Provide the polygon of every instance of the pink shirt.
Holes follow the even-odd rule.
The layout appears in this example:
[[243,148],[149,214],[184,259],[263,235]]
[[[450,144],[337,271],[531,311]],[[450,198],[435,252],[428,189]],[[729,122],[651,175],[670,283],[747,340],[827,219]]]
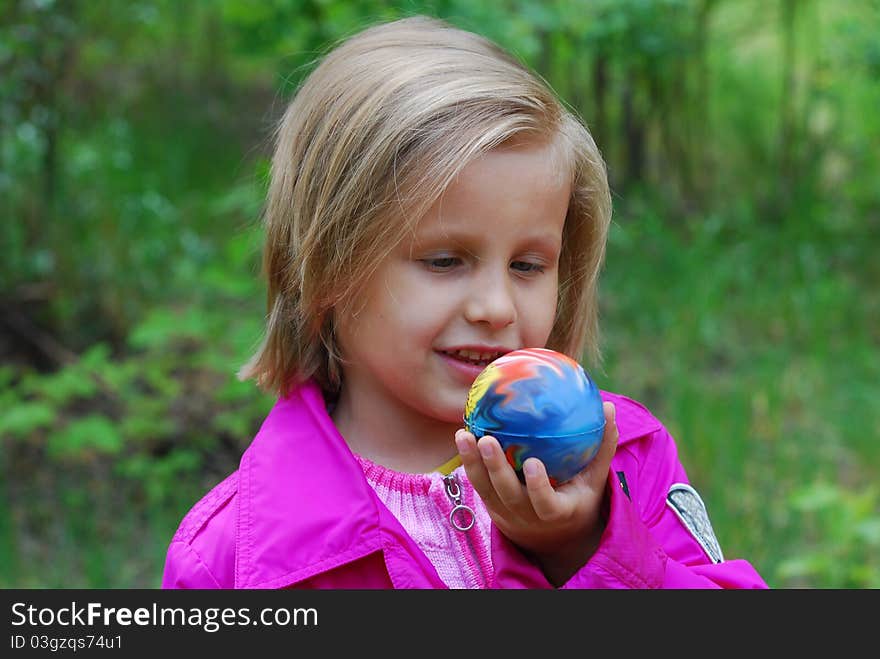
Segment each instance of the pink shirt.
[[427,474],[415,474],[396,472],[356,455],[368,481],[379,498],[398,520],[437,570],[439,576],[449,588],[460,589],[488,588],[492,581],[493,573],[490,551],[490,538],[491,522],[485,506],[467,479],[463,465],[452,471],[460,487],[463,501],[475,514],[474,524],[468,531],[456,530],[449,517],[455,505],[447,493],[443,474],[435,471]]

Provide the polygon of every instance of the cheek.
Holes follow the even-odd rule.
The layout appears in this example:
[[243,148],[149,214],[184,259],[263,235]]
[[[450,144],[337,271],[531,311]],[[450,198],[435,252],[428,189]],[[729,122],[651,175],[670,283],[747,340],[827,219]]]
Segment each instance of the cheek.
[[356,361],[363,361],[366,355],[371,354],[381,344],[377,339],[389,335],[390,320],[383,303],[377,304],[377,300],[372,291],[368,294],[364,294],[361,301],[356,302],[346,313],[336,312],[335,324],[336,341],[344,358]]
[[413,304],[408,310],[403,310],[395,316],[396,324],[394,332],[398,335],[401,341],[422,344],[430,344],[443,326],[442,316],[436,305],[423,304]]
[[394,318],[399,325],[417,331],[422,327],[425,331],[448,314],[450,309],[457,306],[458,294],[455,288],[446,283],[425,277],[423,273],[410,274],[400,278],[393,287],[389,286],[385,291],[382,307],[388,318]]
[[[437,320],[442,314],[440,309],[441,305],[435,303],[430,291],[413,290],[412,286],[399,286],[383,292],[380,303],[374,307],[373,324],[373,331],[390,341],[409,342],[422,340],[431,336],[436,330]],[[425,304],[428,299],[431,304]]]
[[528,323],[529,342],[535,345],[544,345],[552,332],[555,319],[558,299],[557,295],[558,289],[554,279],[543,286],[529,299],[528,306],[525,312]]

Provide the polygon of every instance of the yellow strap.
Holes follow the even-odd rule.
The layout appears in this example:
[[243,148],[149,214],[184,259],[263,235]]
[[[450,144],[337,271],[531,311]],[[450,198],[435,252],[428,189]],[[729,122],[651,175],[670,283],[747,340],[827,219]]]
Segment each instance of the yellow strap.
[[455,469],[462,464],[460,456],[457,453],[455,456],[445,463],[434,470],[437,471],[444,475],[448,475]]

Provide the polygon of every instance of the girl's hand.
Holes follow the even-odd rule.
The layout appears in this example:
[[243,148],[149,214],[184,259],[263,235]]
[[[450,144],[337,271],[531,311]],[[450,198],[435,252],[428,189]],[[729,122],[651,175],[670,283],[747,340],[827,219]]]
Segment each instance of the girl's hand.
[[606,401],[603,405],[606,424],[599,451],[587,467],[573,478],[553,489],[543,464],[538,458],[528,458],[523,465],[526,484],[520,482],[495,438],[487,435],[476,441],[474,435],[461,428],[456,432],[455,441],[469,480],[484,501],[493,522],[506,537],[536,560],[551,583],[557,587],[569,579],[593,554],[604,530],[604,521],[600,514],[611,460],[617,447],[618,436],[614,404]]

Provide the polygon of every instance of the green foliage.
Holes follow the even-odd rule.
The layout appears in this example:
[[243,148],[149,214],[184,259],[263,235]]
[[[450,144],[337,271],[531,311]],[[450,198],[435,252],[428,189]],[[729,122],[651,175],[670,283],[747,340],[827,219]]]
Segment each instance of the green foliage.
[[726,555],[747,557],[774,586],[877,588],[880,503],[877,489],[880,379],[877,237],[880,233],[880,112],[879,5],[869,0],[845,3],[798,2],[789,14],[779,4],[723,0],[471,1],[304,0],[95,3],[15,0],[0,7],[0,197],[6,222],[0,223],[0,320],[5,321],[0,376],[0,584],[21,587],[155,586],[173,527],[197,497],[232,470],[272,400],[234,375],[259,340],[265,301],[259,275],[262,234],[258,224],[266,189],[272,124],[301,79],[335,41],[375,21],[424,12],[494,38],[543,75],[591,128],[608,162],[616,206],[601,297],[606,359],[594,372],[600,385],[644,401],[674,433],[690,477],[705,498]]
[[80,459],[87,458],[93,453],[101,453],[114,454],[121,450],[124,440],[111,420],[101,415],[92,414],[71,422],[56,432],[50,434],[47,439],[47,454],[49,458],[74,457]]
[[791,505],[803,530],[799,536],[810,540],[807,547],[799,546],[796,554],[782,562],[778,569],[778,577],[788,583],[809,586],[832,584],[844,588],[880,588],[880,490],[876,486],[857,493],[827,482],[818,481],[800,489],[789,498]]
[[[804,208],[800,217],[804,224],[766,225],[756,217],[742,214],[692,218],[683,229],[671,230],[658,213],[655,199],[633,199],[618,216],[611,235],[601,302],[605,343],[605,364],[595,372],[600,385],[644,401],[673,432],[692,481],[703,494],[726,555],[750,558],[774,586],[869,587],[872,579],[857,579],[871,563],[872,545],[859,535],[875,527],[880,517],[875,494],[859,495],[880,467],[876,441],[880,428],[880,415],[871,401],[878,393],[880,365],[873,328],[879,296],[869,283],[872,241],[853,243],[842,228],[822,229],[818,208]],[[794,517],[803,483],[834,482],[846,532],[831,523],[830,514],[815,515],[810,527]],[[834,569],[816,563],[828,548],[839,562]]]
[[4,407],[7,411],[0,420],[0,436],[6,436],[20,438],[26,438],[37,431],[47,428],[51,425],[55,417],[55,411],[52,406],[41,402],[17,402],[11,397],[6,397],[4,401],[8,405]]

